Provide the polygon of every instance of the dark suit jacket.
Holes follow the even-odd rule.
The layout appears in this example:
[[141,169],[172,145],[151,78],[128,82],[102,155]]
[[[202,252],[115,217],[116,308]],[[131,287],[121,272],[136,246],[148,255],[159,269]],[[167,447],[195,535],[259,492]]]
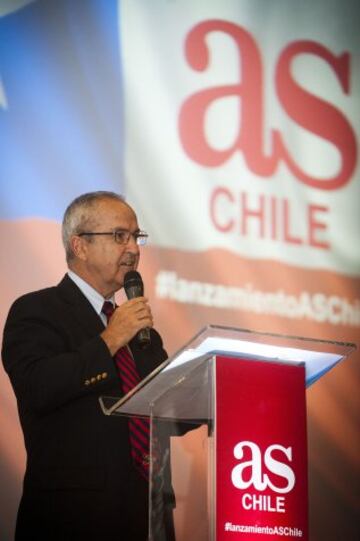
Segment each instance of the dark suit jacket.
[[[131,460],[126,417],[104,417],[99,405],[99,395],[122,396],[122,391],[113,360],[105,344],[99,335],[104,327],[101,320],[85,297],[69,277],[65,276],[58,286],[28,294],[18,299],[12,306],[5,326],[3,344],[3,361],[12,383],[17,398],[20,419],[24,434],[27,458],[23,495],[18,514],[17,540],[53,541],[127,539],[133,541],[146,539],[148,487],[134,468]],[[158,332],[151,330],[151,347],[142,352],[133,341],[130,345],[140,374],[143,378],[167,357]]]

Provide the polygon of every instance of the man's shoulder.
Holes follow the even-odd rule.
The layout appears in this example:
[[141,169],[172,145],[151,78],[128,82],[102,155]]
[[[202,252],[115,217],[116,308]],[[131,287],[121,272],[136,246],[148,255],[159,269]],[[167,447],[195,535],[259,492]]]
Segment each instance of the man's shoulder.
[[17,298],[14,302],[14,304],[17,303],[24,303],[29,302],[33,300],[40,300],[43,298],[47,298],[55,293],[57,286],[51,286],[37,290],[31,291],[23,294]]
[[64,280],[66,283],[66,277],[57,285],[51,286],[37,290],[25,293],[16,299],[13,303],[10,309],[10,313],[16,313],[27,309],[31,309],[32,311],[37,308],[41,309],[47,307],[47,309],[50,309],[52,305],[56,304],[60,301],[62,296],[61,291],[63,287]]

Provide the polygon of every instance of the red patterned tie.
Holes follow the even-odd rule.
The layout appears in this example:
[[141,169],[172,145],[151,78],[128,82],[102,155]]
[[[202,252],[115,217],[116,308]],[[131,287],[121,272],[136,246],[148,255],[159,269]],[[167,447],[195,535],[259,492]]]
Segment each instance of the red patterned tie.
[[[145,479],[149,480],[149,446],[150,430],[149,421],[145,419],[134,417],[129,417],[129,434],[132,456],[135,466]],[[117,351],[114,358],[119,374],[123,391],[126,394],[141,381],[133,358],[128,347],[124,346]],[[115,309],[111,302],[105,300],[102,311],[106,316],[108,323]]]

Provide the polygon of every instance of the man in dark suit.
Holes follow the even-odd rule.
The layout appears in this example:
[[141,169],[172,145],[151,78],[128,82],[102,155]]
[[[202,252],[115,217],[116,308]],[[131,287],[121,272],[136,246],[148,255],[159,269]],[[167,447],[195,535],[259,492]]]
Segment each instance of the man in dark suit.
[[[141,379],[167,358],[160,335],[154,330],[151,311],[145,296],[127,301],[116,308],[108,323],[101,309],[105,300],[114,303],[114,293],[123,287],[125,272],[138,268],[139,245],[146,241],[146,234],[140,230],[134,210],[119,196],[111,192],[96,192],[81,196],[71,203],[65,213],[63,223],[63,238],[69,271],[58,286],[24,295],[12,305],[5,327],[2,358],[16,394],[27,454],[27,464],[16,530],[16,541],[100,541],[115,540],[146,541],[148,528],[148,483],[134,466],[131,454],[128,419],[121,417],[106,417],[101,411],[98,400],[101,395],[122,396],[122,387],[113,356],[123,346],[129,348]],[[146,327],[151,329],[151,343],[147,349],[141,350],[136,341],[137,332]]]

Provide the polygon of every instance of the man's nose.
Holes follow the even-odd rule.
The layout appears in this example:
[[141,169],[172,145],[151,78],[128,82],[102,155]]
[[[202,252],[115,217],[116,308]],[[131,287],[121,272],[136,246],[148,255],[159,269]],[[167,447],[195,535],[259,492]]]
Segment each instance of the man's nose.
[[130,234],[129,239],[126,245],[127,251],[129,251],[132,253],[138,254],[139,252],[139,247],[135,234]]

